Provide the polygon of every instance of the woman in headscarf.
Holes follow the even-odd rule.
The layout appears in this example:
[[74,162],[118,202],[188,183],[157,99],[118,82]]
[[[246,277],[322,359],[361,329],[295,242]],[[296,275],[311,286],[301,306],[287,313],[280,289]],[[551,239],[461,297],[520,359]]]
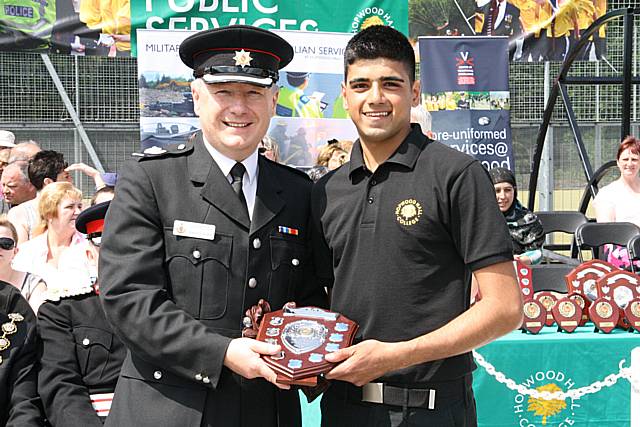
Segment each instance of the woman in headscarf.
[[522,205],[517,198],[517,187],[514,174],[509,170],[505,168],[498,167],[489,171],[495,189],[497,202],[500,210],[503,214],[507,223],[513,242],[514,258],[526,264],[536,264],[540,262],[542,258],[542,246],[544,242],[544,234],[542,225],[537,216]]

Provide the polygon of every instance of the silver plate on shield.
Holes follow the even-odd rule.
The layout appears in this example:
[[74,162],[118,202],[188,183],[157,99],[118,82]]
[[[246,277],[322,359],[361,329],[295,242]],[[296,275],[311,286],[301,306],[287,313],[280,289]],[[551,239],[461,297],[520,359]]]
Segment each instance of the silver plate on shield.
[[313,320],[300,320],[288,324],[284,327],[281,336],[281,340],[286,348],[295,354],[302,354],[313,350],[324,344],[327,336],[328,330],[325,326],[318,322]]

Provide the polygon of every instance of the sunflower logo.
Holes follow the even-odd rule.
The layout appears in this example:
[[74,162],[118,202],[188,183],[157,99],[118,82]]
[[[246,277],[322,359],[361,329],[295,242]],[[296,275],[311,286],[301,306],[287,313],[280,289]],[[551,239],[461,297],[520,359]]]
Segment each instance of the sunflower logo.
[[401,224],[407,226],[415,225],[419,220],[423,213],[423,209],[421,205],[417,200],[413,199],[407,199],[402,201],[397,205],[395,210],[396,220]]

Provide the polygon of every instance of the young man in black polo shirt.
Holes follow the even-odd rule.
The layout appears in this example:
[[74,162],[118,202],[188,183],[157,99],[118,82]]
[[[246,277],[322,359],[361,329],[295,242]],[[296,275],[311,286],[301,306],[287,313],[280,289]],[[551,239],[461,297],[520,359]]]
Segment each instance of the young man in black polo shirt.
[[[389,27],[370,27],[352,38],[345,52],[345,81],[341,92],[360,137],[353,150],[350,162],[319,180],[312,193],[318,274],[332,290],[332,308],[359,323],[357,344],[326,356],[328,361],[341,362],[326,376],[334,382],[322,399],[323,426],[472,426],[476,424],[475,403],[471,386],[471,372],[475,368],[470,351],[518,327],[522,319],[520,295],[515,277],[511,242],[486,170],[474,159],[427,138],[416,125],[410,125],[410,108],[419,104],[420,88],[415,78],[414,51],[405,36]],[[477,280],[483,298],[469,309],[471,273]]]

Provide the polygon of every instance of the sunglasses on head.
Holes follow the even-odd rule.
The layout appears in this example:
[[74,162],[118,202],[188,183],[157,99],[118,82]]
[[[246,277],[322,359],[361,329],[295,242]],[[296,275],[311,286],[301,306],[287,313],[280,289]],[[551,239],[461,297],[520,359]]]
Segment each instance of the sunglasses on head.
[[1,238],[0,239],[0,248],[5,250],[9,250],[13,249],[15,245],[15,241],[11,238],[3,237]]

